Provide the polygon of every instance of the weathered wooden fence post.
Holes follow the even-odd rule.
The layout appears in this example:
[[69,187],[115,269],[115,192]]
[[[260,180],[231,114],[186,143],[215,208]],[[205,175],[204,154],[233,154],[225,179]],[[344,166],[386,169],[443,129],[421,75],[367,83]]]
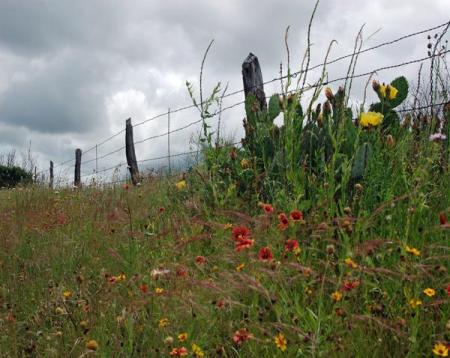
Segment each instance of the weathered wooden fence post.
[[250,53],[243,63],[242,66],[242,72],[244,88],[245,98],[250,92],[255,96],[259,103],[261,110],[267,109],[267,103],[265,94],[264,89],[262,73],[258,59],[254,54]]
[[54,177],[54,165],[53,161],[50,161],[50,167],[49,171],[50,177],[49,185],[50,189],[53,189]]
[[78,188],[82,187],[81,186],[81,161],[82,153],[81,149],[77,148],[75,152],[75,171],[74,186]]
[[126,148],[126,156],[128,167],[131,177],[133,185],[137,185],[140,180],[138,167],[136,157],[134,144],[133,133],[133,128],[131,122],[131,118],[126,120],[125,144]]

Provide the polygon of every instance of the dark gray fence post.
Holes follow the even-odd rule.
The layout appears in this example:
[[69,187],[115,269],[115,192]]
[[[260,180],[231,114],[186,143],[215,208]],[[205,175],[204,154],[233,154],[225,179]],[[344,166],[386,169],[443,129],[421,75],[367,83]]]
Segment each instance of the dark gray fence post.
[[81,186],[81,161],[82,153],[81,149],[77,148],[75,152],[75,171],[74,186],[80,188]]
[[52,190],[53,189],[54,177],[54,165],[53,161],[50,161],[50,170],[49,168],[50,176],[49,186]]
[[254,54],[250,53],[243,63],[242,66],[242,72],[244,88],[245,98],[251,92],[257,99],[260,105],[260,110],[267,109],[267,103],[265,94],[264,89],[262,73],[258,59]]
[[131,118],[126,120],[125,144],[126,148],[126,156],[127,160],[128,168],[130,172],[133,185],[137,185],[140,181],[138,168],[135,151],[133,135],[133,128],[131,122]]

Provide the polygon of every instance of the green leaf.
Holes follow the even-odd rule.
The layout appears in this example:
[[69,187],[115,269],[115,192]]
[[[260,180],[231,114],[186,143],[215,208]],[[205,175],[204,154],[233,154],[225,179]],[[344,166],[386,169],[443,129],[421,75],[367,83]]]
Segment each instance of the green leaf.
[[271,122],[279,115],[281,110],[280,108],[278,95],[274,94],[276,95],[272,95],[269,101],[268,112],[268,118]]
[[358,180],[363,178],[365,172],[368,165],[368,161],[369,161],[372,155],[372,148],[370,143],[364,143],[358,148],[354,158],[354,162],[351,174],[351,178],[354,180]]
[[388,100],[389,104],[390,104],[391,108],[394,108],[401,104],[407,97],[409,88],[408,83],[405,77],[403,76],[402,76],[397,78],[391,82],[391,86],[395,87],[398,91],[396,98],[392,100]]

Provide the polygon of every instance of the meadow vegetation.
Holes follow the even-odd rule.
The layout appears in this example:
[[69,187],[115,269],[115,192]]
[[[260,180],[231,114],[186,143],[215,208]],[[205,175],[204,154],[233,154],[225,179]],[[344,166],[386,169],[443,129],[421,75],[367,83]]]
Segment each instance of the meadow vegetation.
[[[138,356],[241,357],[411,357],[448,356],[450,340],[450,222],[450,153],[449,140],[450,104],[419,110],[400,111],[411,91],[405,77],[371,83],[379,101],[368,106],[362,105],[357,113],[349,107],[350,81],[335,89],[322,87],[322,76],[305,106],[305,88],[300,77],[294,91],[291,87],[293,78],[287,73],[283,94],[272,96],[268,102],[250,94],[246,100],[245,136],[240,147],[223,142],[213,143],[211,129],[207,124],[209,106],[199,106],[204,122],[202,140],[204,161],[183,174],[143,178],[142,185],[51,190],[39,185],[0,191],[0,356],[78,357],[83,356],[124,357]],[[319,94],[325,93],[325,103],[317,105]],[[281,115],[284,125],[280,126],[273,121]],[[215,90],[208,103],[213,103],[219,91]]]

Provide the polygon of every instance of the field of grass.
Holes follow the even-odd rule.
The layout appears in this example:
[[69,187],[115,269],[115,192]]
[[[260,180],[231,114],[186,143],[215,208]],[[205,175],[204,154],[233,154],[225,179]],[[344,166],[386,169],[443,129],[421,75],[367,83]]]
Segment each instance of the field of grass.
[[93,188],[53,191],[39,187],[0,191],[0,356],[73,357],[87,356],[120,357],[190,356],[195,357],[303,357],[429,357],[439,353],[444,357],[450,340],[450,230],[446,221],[450,206],[450,179],[447,170],[439,165],[440,144],[428,141],[415,142],[410,134],[396,144],[388,143],[379,148],[381,168],[375,164],[365,179],[357,183],[346,203],[337,201],[327,182],[318,183],[316,200],[300,213],[301,200],[280,194],[273,202],[263,204],[253,197],[242,197],[237,193],[224,195],[221,201],[210,200],[208,174],[201,167],[190,172],[184,182],[179,178],[152,178],[137,187]]

